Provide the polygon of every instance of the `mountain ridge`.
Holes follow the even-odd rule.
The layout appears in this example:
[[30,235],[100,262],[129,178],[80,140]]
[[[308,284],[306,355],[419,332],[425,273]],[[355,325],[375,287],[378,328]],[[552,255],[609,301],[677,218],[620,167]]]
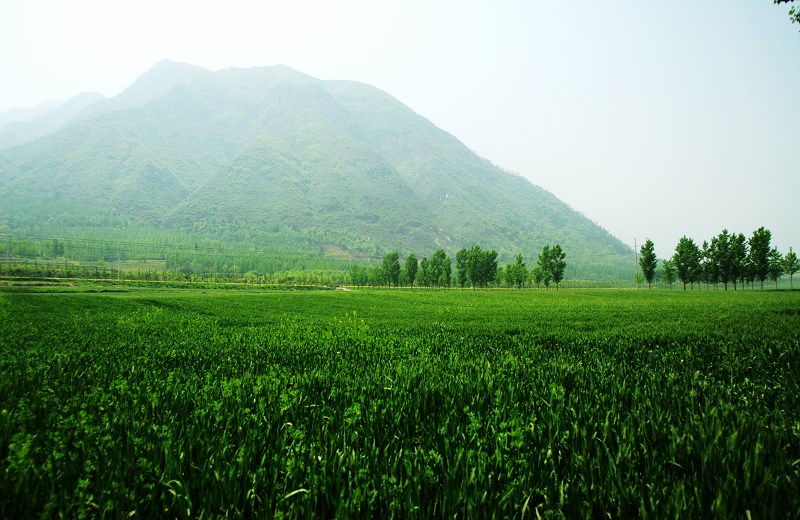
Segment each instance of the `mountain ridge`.
[[89,107],[106,99],[103,95],[96,92],[87,92],[76,95],[65,101],[39,105],[30,111],[25,111],[26,118],[6,122],[0,126],[0,150],[27,143],[56,131],[71,123],[77,115],[83,112]]
[[[519,251],[531,260],[545,244],[561,243],[575,258],[576,273],[593,273],[592,263],[620,272],[631,249],[546,190],[479,157],[455,137],[379,89],[363,83],[344,80],[322,81],[283,65],[214,71],[162,60],[119,95],[92,105],[70,124],[28,144],[0,152],[0,197],[58,198],[61,205],[72,203],[123,216],[131,223],[211,237],[237,236],[252,241],[274,229],[359,255],[362,251],[426,252],[441,247],[451,252],[477,243],[509,255]],[[603,258],[609,260],[581,261],[581,257]]]

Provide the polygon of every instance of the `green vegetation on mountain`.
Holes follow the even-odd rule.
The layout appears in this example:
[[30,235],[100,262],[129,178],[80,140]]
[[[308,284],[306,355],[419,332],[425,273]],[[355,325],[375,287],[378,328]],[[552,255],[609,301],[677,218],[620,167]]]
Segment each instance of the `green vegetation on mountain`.
[[[0,149],[20,145],[49,134],[67,125],[79,114],[84,112],[89,107],[105,99],[100,93],[82,93],[62,103],[45,104],[41,109],[33,109],[29,111],[17,111],[18,115],[24,119],[14,119],[14,111],[10,111],[8,119],[4,122],[4,118],[0,115]],[[26,113],[30,113],[31,117],[26,117]]]
[[[288,237],[299,255],[327,253],[349,260],[378,257],[395,250],[405,253],[442,249],[451,254],[479,243],[497,251],[500,259],[510,261],[518,254],[533,259],[545,244],[560,243],[571,254],[567,277],[615,279],[630,276],[631,250],[614,237],[543,189],[482,159],[453,137],[384,92],[359,82],[317,80],[283,66],[213,72],[188,65],[162,61],[119,96],[92,105],[70,125],[30,143],[0,151],[0,197],[5,202],[0,218],[0,232],[56,234],[67,237],[112,231],[120,242],[147,229],[174,236],[173,244],[191,245],[181,237],[262,249]],[[64,212],[73,217],[71,226],[63,223]]]

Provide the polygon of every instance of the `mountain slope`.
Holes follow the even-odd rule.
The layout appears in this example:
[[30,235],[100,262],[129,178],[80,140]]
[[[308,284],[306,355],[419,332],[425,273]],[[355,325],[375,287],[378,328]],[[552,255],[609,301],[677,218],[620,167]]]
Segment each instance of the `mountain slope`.
[[90,106],[75,116],[74,121],[87,120],[109,112],[131,109],[143,106],[150,102],[158,99],[169,92],[177,85],[198,75],[209,72],[208,70],[192,65],[173,62],[169,60],[162,60],[147,71],[121,93],[103,102]]
[[532,264],[543,244],[561,242],[575,273],[591,277],[602,263],[604,271],[627,268],[629,248],[543,189],[482,159],[453,137],[384,92],[359,82],[317,80],[284,66],[216,71],[162,61],[118,97],[92,105],[76,122],[31,143],[0,153],[0,198],[56,200],[124,216],[131,225],[144,225],[221,239],[232,236],[257,244],[272,232],[291,233],[312,243],[324,242],[357,256],[359,252],[380,253],[395,249],[424,256],[441,246],[450,252],[475,244],[499,250],[504,259],[521,252]]
[[34,116],[23,120],[11,121],[4,125],[0,126],[0,150],[32,141],[38,138],[49,134],[65,126],[72,121],[75,116],[93,105],[102,101],[106,98],[98,93],[82,93],[62,103],[58,103],[45,110],[33,112]]
[[9,123],[16,122],[24,122],[39,117],[56,108],[62,103],[62,101],[52,100],[47,100],[31,108],[14,108],[4,112],[0,113],[0,130]]

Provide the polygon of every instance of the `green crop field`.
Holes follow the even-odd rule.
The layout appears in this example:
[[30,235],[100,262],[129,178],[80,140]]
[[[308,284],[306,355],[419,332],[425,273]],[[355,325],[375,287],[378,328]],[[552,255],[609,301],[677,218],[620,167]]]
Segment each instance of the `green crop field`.
[[800,517],[800,293],[784,291],[551,290],[547,291],[297,291],[154,289],[119,286],[122,292],[84,293],[81,287],[0,290],[0,517],[174,517],[575,518],[624,517],[765,518]]

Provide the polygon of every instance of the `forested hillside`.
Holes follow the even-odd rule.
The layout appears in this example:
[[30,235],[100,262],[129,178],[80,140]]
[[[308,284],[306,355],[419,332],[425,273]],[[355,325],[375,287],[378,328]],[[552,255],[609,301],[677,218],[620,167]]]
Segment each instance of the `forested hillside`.
[[544,245],[560,243],[570,257],[568,276],[587,278],[616,278],[630,276],[632,252],[626,245],[543,189],[480,158],[459,141],[384,92],[359,82],[317,80],[284,66],[214,72],[188,65],[162,61],[117,97],[94,103],[62,128],[32,142],[0,151],[0,231],[12,235],[100,238],[112,242],[125,242],[129,236],[158,236],[156,244],[225,246],[264,251],[273,248],[303,257],[326,255],[349,261],[377,257],[389,251],[412,252],[442,248],[451,253],[478,243],[497,250],[504,261],[518,254],[534,259]]

